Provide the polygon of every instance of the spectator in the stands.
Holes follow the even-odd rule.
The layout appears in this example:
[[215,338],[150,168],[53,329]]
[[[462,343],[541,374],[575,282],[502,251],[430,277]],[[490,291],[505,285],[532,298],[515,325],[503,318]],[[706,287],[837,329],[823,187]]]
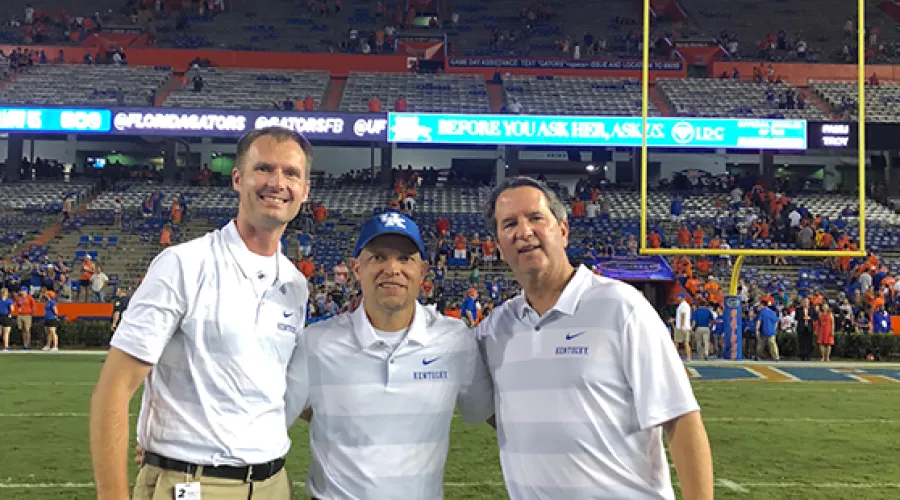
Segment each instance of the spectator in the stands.
[[300,258],[312,255],[312,248],[313,236],[309,233],[298,229],[296,237],[298,245],[298,250]]
[[349,277],[349,269],[344,260],[343,259],[337,264],[332,268],[335,283],[343,287],[347,285]]
[[59,273],[56,278],[53,285],[53,290],[57,295],[58,301],[63,302],[71,302],[75,299],[72,288],[72,284],[66,273]]
[[885,311],[883,304],[878,304],[875,308],[872,318],[872,332],[875,334],[888,334],[892,332],[891,318],[890,314]]
[[298,269],[306,278],[310,278],[314,274],[315,270],[315,265],[312,260],[308,255],[304,255],[299,261],[297,265]]
[[90,281],[92,294],[92,302],[100,303],[105,302],[105,289],[109,281],[109,277],[105,274],[100,266],[97,266],[96,271],[91,277]]
[[81,266],[81,274],[79,282],[79,300],[82,302],[89,302],[90,296],[90,291],[91,279],[95,272],[97,267],[90,254],[86,254],[83,259]]
[[171,246],[173,233],[172,229],[167,223],[162,229],[160,234],[159,243],[161,249]]
[[398,96],[394,104],[394,112],[406,112],[408,108],[408,103],[406,99],[402,96]]

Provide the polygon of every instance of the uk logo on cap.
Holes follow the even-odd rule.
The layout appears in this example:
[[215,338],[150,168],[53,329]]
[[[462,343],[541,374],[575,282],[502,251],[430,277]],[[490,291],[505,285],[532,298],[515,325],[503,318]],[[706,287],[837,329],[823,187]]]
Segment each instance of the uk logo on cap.
[[386,212],[373,217],[363,224],[360,234],[354,249],[354,258],[358,257],[364,247],[372,240],[380,235],[394,234],[405,236],[415,243],[423,259],[427,259],[424,242],[420,230],[414,221],[404,214],[397,212]]
[[403,216],[401,214],[394,212],[382,214],[378,216],[385,228],[390,228],[397,227],[402,228],[406,228],[406,223]]

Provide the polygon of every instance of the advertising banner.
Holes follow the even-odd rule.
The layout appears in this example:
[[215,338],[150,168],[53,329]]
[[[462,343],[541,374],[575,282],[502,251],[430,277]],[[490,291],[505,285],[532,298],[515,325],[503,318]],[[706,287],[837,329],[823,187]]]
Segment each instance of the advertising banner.
[[731,360],[742,360],[742,348],[743,344],[742,339],[743,328],[742,321],[741,296],[726,296],[724,302],[724,309],[723,313],[724,317],[723,325],[724,337],[724,359]]
[[[475,115],[408,113],[388,113],[388,141],[399,143],[540,145],[555,146],[596,146],[641,147],[642,126],[640,117],[537,116],[515,115]],[[805,120],[682,118],[651,118],[647,119],[647,147],[805,150],[807,146],[807,125]]]
[[[476,57],[453,57],[448,60],[449,67],[515,68],[569,69],[602,70],[640,70],[643,64],[641,60],[619,60],[615,61],[587,60],[539,59],[514,58]],[[683,66],[681,61],[650,61],[650,71],[680,71]]]

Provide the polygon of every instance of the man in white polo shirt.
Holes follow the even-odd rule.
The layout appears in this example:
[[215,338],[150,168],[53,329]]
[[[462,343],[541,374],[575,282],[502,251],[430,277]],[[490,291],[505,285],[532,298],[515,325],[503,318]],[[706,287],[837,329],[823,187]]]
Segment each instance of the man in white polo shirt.
[[[129,401],[143,380],[145,385],[137,429],[138,441],[145,454],[134,488],[134,499],[199,498],[206,500],[289,499],[292,493],[283,458],[290,446],[285,420],[285,396],[288,364],[301,337],[308,294],[305,279],[280,250],[280,236],[308,196],[312,148],[304,137],[286,129],[270,128],[247,133],[237,145],[236,168],[232,173],[233,187],[239,194],[238,216],[222,229],[163,251],[155,258],[118,325],[91,401],[90,442],[98,499],[129,499],[127,471]],[[294,378],[292,390],[304,392],[307,381]]]
[[[311,461],[306,484],[307,494],[321,500],[368,499],[376,500],[437,499],[443,498],[443,480],[451,422],[457,403],[464,420],[477,425],[493,415],[493,388],[472,333],[463,322],[443,316],[417,303],[420,286],[428,269],[425,246],[416,224],[404,214],[389,212],[374,217],[364,224],[354,251],[353,271],[361,286],[363,302],[355,311],[308,327],[303,337],[307,354],[310,389],[308,401],[301,391],[287,393],[289,424],[308,404],[312,411],[310,430]],[[290,366],[289,377],[304,380],[308,376],[297,363]]]
[[638,290],[623,282],[595,276],[585,267],[574,268],[565,256],[569,233],[565,207],[547,187],[532,178],[520,177],[507,180],[494,190],[486,210],[488,228],[495,232],[501,252],[524,292],[501,306],[475,329],[495,385],[495,401],[501,461],[508,492],[513,500],[609,498],[630,500],[675,499],[662,438],[664,431],[685,500],[713,499],[713,475],[708,439],[686,373],[660,317]]

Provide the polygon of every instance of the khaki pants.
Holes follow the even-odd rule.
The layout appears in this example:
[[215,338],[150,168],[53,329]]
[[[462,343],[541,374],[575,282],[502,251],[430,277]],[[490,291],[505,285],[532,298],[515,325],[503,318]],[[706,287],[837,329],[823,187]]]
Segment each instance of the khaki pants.
[[17,318],[17,325],[20,331],[30,331],[32,324],[32,315],[18,315]]
[[678,343],[689,342],[691,341],[691,329],[682,329],[674,328],[674,342]]
[[757,343],[757,357],[761,359],[763,356],[767,347],[771,358],[775,360],[779,360],[779,352],[775,336],[766,337],[760,336]]
[[133,500],[174,500],[174,488],[177,483],[201,482],[201,496],[203,500],[291,500],[293,495],[291,483],[284,468],[276,474],[264,481],[249,483],[240,480],[226,479],[202,476],[202,469],[193,475],[162,469],[155,466],[145,465],[140,468],[135,484]]
[[698,354],[704,359],[708,359],[709,355],[709,350],[710,328],[706,327],[697,327],[694,332],[694,336],[693,343],[696,348]]

